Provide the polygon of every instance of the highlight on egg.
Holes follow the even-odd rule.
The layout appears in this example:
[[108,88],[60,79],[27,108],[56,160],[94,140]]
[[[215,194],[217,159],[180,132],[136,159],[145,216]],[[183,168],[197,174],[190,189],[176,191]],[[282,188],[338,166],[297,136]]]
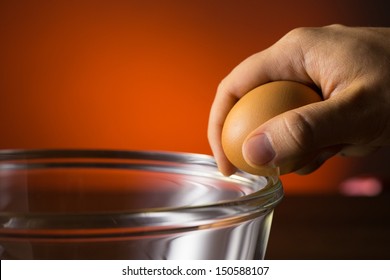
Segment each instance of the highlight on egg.
[[[227,116],[225,120],[222,132],[222,147],[226,156],[231,163],[239,169],[253,174],[265,176],[275,175],[275,170],[269,167],[252,167],[245,161],[242,152],[242,146],[247,136],[258,127],[270,119],[285,112],[311,103],[318,102],[322,100],[319,94],[311,88],[301,83],[289,81],[275,81],[260,86],[252,90],[245,95],[236,103]],[[280,166],[281,170],[290,170],[289,166]]]

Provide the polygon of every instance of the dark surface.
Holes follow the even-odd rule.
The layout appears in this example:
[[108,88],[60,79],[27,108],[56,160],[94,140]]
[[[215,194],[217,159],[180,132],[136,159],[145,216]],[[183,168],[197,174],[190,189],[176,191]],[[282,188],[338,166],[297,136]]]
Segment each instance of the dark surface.
[[362,259],[390,259],[390,194],[384,194],[376,197],[354,197],[332,196],[287,196],[275,210],[266,259]]

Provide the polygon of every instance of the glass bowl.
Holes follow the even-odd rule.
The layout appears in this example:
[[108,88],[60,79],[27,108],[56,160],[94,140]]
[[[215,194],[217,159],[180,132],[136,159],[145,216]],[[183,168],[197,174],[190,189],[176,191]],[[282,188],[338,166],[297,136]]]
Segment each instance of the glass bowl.
[[271,226],[273,210],[283,197],[282,185],[278,178],[255,176],[241,172],[227,178],[220,174],[212,157],[198,154],[142,151],[90,150],[0,150],[0,259],[263,259]]

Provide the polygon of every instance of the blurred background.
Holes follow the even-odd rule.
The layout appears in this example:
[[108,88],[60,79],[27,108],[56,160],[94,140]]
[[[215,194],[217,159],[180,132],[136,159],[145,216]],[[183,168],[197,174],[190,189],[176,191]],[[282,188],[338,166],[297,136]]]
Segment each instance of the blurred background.
[[[390,26],[387,1],[345,1],[335,0],[319,1],[299,0],[295,1],[219,0],[176,1],[172,0],[112,1],[10,1],[2,0],[0,6],[0,149],[29,148],[92,148],[178,151],[211,154],[206,135],[208,114],[218,83],[236,65],[250,55],[270,46],[291,29],[302,26],[320,26],[336,23],[355,26]],[[301,196],[336,195],[343,197],[370,197],[385,193],[389,180],[387,166],[390,152],[384,149],[364,159],[333,158],[320,169],[309,176],[288,175],[282,176],[287,198],[297,196],[299,200],[285,199],[277,215],[286,218],[284,226],[275,224],[276,237],[290,227],[296,227],[298,222],[307,225],[309,219],[291,220],[290,209],[302,207]],[[280,241],[270,239],[271,258],[290,257],[279,254],[285,249],[274,245]],[[325,209],[337,204],[321,196],[313,207],[323,204]],[[390,233],[389,222],[378,219],[379,232]],[[345,202],[340,202],[341,209],[349,209]],[[356,204],[359,209],[376,209]],[[388,238],[379,242],[389,242]]]

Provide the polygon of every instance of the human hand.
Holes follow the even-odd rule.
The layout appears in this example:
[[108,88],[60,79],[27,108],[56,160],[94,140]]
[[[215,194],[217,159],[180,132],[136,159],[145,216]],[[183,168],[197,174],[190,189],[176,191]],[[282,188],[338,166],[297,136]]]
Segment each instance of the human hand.
[[302,174],[310,173],[319,167],[325,160],[338,153],[348,156],[365,155],[390,142],[390,28],[369,28],[347,27],[338,24],[319,28],[302,28],[294,29],[269,48],[251,56],[238,65],[219,85],[210,113],[208,132],[209,142],[220,170],[227,176],[235,172],[235,168],[226,158],[221,145],[221,134],[224,121],[229,111],[240,98],[253,88],[268,82],[280,80],[288,80],[300,82],[316,89],[321,93],[324,101],[315,103],[286,112],[269,120],[251,133],[242,147],[245,160],[251,165],[260,166],[278,166],[285,162],[290,162],[291,170],[283,170],[283,173],[296,172]]

